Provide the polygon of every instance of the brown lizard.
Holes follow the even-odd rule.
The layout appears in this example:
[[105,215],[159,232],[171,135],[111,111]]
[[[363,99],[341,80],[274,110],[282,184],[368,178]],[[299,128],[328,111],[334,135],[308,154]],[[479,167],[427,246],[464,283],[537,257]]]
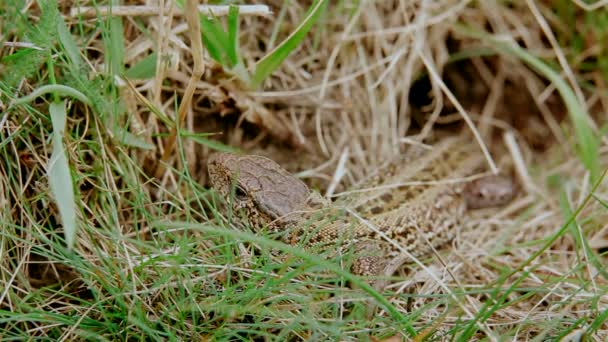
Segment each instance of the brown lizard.
[[355,247],[356,256],[350,271],[360,275],[391,275],[398,265],[390,262],[403,257],[405,251],[415,257],[423,256],[452,239],[465,219],[469,210],[506,204],[513,196],[516,187],[510,178],[495,175],[483,176],[478,172],[483,169],[484,159],[480,149],[467,136],[445,138],[423,154],[419,148],[412,148],[405,156],[383,168],[351,196],[333,203],[324,199],[273,161],[261,156],[216,153],[209,158],[208,167],[211,183],[221,196],[256,229],[266,228],[271,232],[285,232],[284,241],[291,244],[302,244],[307,248]]

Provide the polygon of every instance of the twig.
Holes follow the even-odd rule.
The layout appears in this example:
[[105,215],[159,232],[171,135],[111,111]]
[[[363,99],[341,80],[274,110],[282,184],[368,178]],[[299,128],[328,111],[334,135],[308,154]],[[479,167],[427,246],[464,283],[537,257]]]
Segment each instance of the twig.
[[[87,7],[86,6],[73,8],[70,12],[71,17],[81,16],[88,17],[105,16],[109,15],[116,16],[156,16],[160,14],[165,14],[169,11],[167,8],[163,9],[157,6],[109,6]],[[239,5],[239,15],[251,15],[266,16],[272,14],[268,6],[264,5]],[[201,14],[219,16],[226,16],[229,10],[229,6],[223,5],[198,5],[198,10]],[[184,11],[179,9],[174,13],[177,15],[184,15]]]

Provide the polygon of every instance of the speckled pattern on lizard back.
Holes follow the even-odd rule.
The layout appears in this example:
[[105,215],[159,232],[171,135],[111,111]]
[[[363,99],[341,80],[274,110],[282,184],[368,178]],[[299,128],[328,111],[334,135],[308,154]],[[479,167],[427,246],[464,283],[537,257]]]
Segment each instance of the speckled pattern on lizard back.
[[[422,256],[451,240],[466,217],[468,210],[505,204],[513,197],[514,185],[509,178],[498,176],[475,177],[483,169],[484,161],[481,151],[468,137],[452,137],[443,139],[429,150],[423,153],[415,147],[402,158],[381,169],[352,195],[333,203],[325,200],[270,159],[259,156],[244,156],[226,153],[218,153],[211,156],[208,163],[210,177],[213,187],[255,228],[267,228],[271,231],[292,231],[284,237],[286,242],[294,244],[299,243],[305,238],[307,247],[334,246],[339,243],[340,247],[353,246],[361,255],[353,264],[352,273],[367,275],[382,274],[388,261],[399,256],[403,252],[386,242],[385,237],[389,238],[414,256]],[[350,208],[368,222],[363,222],[347,214],[346,208]]]

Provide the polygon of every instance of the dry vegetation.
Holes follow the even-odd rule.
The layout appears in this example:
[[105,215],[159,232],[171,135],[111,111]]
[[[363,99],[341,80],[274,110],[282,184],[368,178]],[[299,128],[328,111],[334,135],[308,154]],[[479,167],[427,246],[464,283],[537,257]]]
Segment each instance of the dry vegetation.
[[[106,21],[104,17],[70,16],[70,6],[93,3],[59,1],[59,9],[85,63],[75,68],[58,42],[53,23],[45,30],[44,17],[53,11],[37,3],[20,4],[21,17],[7,5],[0,5],[0,72],[2,76],[0,128],[0,198],[2,227],[0,278],[0,339],[26,335],[52,339],[205,339],[380,340],[417,331],[419,340],[581,340],[607,340],[606,255],[607,190],[580,160],[585,151],[564,101],[555,84],[516,55],[466,30],[489,33],[508,43],[516,43],[560,73],[592,120],[586,120],[601,149],[595,165],[602,171],[606,164],[606,148],[601,136],[607,110],[608,48],[608,18],[604,8],[583,8],[582,1],[515,1],[509,5],[490,1],[332,1],[306,38],[259,88],[251,89],[203,53],[203,76],[192,84],[194,63],[188,26],[183,16],[142,16],[140,12]],[[438,257],[421,260],[428,268],[408,265],[384,294],[400,317],[381,305],[370,315],[366,292],[346,286],[343,278],[328,278],[321,268],[296,259],[281,265],[258,241],[230,226],[214,193],[208,189],[205,165],[208,154],[230,147],[271,157],[328,196],[346,189],[415,142],[464,131],[479,131],[498,166],[518,179],[521,191],[515,201],[503,209],[480,213]],[[28,104],[12,105],[15,99],[53,82],[77,88],[92,100],[89,107],[71,98],[64,141],[76,193],[79,228],[74,250],[66,250],[56,205],[50,195],[46,172],[53,145],[49,105],[54,96],[41,97]],[[246,66],[251,66],[289,35],[303,21],[309,2],[269,0],[272,15],[240,15],[240,51]],[[188,85],[195,86],[175,149],[165,153],[178,109]],[[154,76],[143,79],[113,77],[122,75],[154,52],[160,57]],[[51,54],[24,55],[31,49],[16,43],[30,43]],[[24,68],[21,58],[32,60]]]

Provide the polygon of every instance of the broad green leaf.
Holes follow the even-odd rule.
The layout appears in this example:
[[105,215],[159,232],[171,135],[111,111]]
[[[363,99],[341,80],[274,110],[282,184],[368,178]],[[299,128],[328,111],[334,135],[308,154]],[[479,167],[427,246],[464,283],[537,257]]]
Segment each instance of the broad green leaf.
[[[106,64],[109,68],[108,72],[114,76],[123,74],[124,62],[124,31],[122,18],[118,17],[109,17],[108,21],[109,29],[109,36],[104,36]],[[119,1],[113,0],[111,5],[120,5]]]
[[213,16],[207,16],[201,15],[201,27],[203,44],[213,59],[221,65],[229,69],[236,64],[236,60],[232,57],[231,50],[232,50],[228,34],[224,29],[219,19]]
[[58,208],[61,221],[63,226],[66,243],[68,249],[73,248],[77,234],[76,207],[73,183],[63,142],[66,120],[65,101],[60,102],[52,102],[49,108],[53,129],[53,137],[52,135],[53,147],[51,157],[47,166],[47,173],[51,195],[55,202]]
[[131,67],[125,72],[125,77],[133,79],[149,79],[155,76],[157,59],[158,53],[152,53],[141,60]]
[[59,40],[63,47],[68,58],[73,65],[76,70],[80,70],[84,63],[80,55],[77,45],[69,31],[65,22],[62,16],[58,15],[56,19],[57,23],[57,29]]

